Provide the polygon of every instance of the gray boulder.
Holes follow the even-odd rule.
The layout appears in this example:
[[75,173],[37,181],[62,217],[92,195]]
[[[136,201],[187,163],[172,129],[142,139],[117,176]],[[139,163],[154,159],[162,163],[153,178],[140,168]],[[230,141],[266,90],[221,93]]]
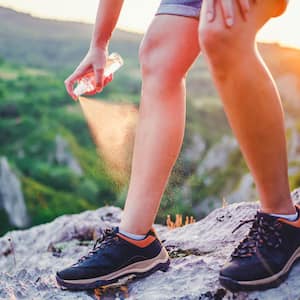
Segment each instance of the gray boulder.
[[0,208],[4,209],[8,216],[10,223],[15,226],[21,228],[27,226],[29,221],[22,191],[20,182],[18,178],[10,168],[8,161],[5,157],[1,157],[0,160]]

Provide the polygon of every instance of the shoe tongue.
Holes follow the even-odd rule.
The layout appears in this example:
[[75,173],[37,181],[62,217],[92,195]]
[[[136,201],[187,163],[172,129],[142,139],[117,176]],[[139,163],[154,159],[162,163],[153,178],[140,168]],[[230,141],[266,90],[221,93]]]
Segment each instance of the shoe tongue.
[[119,232],[119,227],[117,226],[113,227],[111,229],[114,234],[120,233]]
[[118,233],[119,233],[119,227],[109,227],[105,229],[104,229],[103,233],[103,237],[108,236],[114,235]]

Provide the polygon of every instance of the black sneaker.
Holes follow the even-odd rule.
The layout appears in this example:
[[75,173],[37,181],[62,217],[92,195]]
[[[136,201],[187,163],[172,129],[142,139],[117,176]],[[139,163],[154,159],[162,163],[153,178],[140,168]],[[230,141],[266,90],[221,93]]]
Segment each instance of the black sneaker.
[[297,221],[291,222],[284,219],[271,216],[267,214],[258,212],[254,219],[242,222],[238,228],[244,224],[249,222],[253,222],[251,229],[247,236],[232,253],[230,261],[221,269],[219,279],[221,284],[226,288],[232,291],[265,289],[279,286],[287,277],[294,263],[300,256],[300,206],[296,206],[298,217]]
[[116,282],[121,278],[133,275],[140,277],[146,276],[158,270],[167,271],[170,262],[168,254],[156,236],[153,230],[149,230],[144,240],[133,240],[119,233],[117,226],[116,228],[106,230],[102,238],[96,241],[93,249],[85,256],[79,259],[79,261],[70,267],[56,273],[56,279],[59,285],[68,289],[77,290],[92,289],[111,284]]

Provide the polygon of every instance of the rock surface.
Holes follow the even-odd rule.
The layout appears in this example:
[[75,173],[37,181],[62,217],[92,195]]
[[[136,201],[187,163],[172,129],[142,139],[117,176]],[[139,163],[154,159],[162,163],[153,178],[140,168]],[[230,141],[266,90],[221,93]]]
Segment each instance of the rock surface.
[[[287,281],[277,288],[262,292],[240,293],[233,294],[223,289],[218,282],[218,271],[235,246],[248,230],[247,225],[243,226],[232,235],[232,230],[239,224],[240,220],[249,219],[256,213],[257,203],[237,203],[224,208],[219,208],[202,220],[194,224],[171,230],[163,226],[156,226],[157,232],[170,253],[173,261],[167,273],[158,272],[146,278],[138,280],[133,280],[128,283],[128,290],[124,293],[124,287],[111,289],[102,294],[101,299],[134,299],[152,300],[225,299],[251,300],[286,299],[300,299],[300,264],[295,265]],[[88,211],[77,215],[65,216],[60,217],[50,223],[34,227],[28,230],[10,232],[0,239],[0,299],[98,299],[93,292],[71,292],[59,289],[56,284],[54,276],[56,271],[74,262],[77,258],[86,253],[92,242],[79,240],[88,240],[101,234],[102,229],[109,225],[117,225],[120,219],[121,210],[113,207],[105,207],[94,211]],[[294,198],[299,201],[300,192],[294,192]]]
[[28,217],[20,182],[18,178],[11,169],[7,160],[5,157],[0,157],[0,208],[4,209],[8,216],[10,223],[15,226],[20,228],[25,227],[28,223]]

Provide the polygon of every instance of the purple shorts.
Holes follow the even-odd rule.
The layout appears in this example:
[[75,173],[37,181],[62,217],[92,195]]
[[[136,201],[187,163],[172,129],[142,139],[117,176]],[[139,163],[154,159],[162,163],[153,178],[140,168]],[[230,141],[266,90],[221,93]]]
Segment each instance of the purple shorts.
[[162,0],[156,14],[157,15],[161,14],[176,15],[188,17],[199,18],[201,8],[202,0]]
[[[176,15],[182,16],[189,17],[199,18],[202,2],[204,0],[162,0],[156,14],[157,15],[161,14]],[[286,0],[287,4],[290,0]]]

